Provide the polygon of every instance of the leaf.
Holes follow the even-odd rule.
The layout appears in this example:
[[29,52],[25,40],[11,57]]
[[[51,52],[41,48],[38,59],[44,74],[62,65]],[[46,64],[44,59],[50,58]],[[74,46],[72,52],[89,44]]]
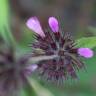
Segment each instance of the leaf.
[[28,44],[33,42],[36,38],[34,32],[33,32],[30,30],[23,24],[22,27],[23,25],[22,29],[24,31],[22,33],[22,37],[20,41],[18,43],[24,47],[27,45],[28,47]]
[[35,80],[31,78],[28,78],[28,82],[29,81],[31,86],[33,86],[33,87],[36,92],[37,96],[54,96],[50,91],[42,86]]
[[28,81],[26,81],[26,84],[20,92],[20,96],[37,96],[37,95],[33,87],[33,85],[32,87]]
[[83,38],[76,40],[76,45],[77,43],[76,47],[85,47],[92,48],[96,47],[96,37],[85,37],[87,38]]

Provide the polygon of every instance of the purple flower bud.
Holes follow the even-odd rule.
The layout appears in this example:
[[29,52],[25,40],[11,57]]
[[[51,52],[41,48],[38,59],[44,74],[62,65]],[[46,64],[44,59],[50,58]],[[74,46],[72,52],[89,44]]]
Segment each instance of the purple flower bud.
[[33,74],[31,73],[33,72],[38,68],[37,64],[33,64],[29,65],[27,68],[26,66],[25,73],[27,75]]
[[37,18],[38,17],[32,17],[28,19],[26,23],[27,27],[32,30],[38,34],[43,37],[45,37],[45,35],[41,27],[40,23]]
[[89,48],[79,48],[78,50],[78,54],[86,58],[89,58],[93,57],[93,51]]
[[58,20],[54,17],[50,17],[48,21],[49,25],[53,32],[58,32],[59,30]]

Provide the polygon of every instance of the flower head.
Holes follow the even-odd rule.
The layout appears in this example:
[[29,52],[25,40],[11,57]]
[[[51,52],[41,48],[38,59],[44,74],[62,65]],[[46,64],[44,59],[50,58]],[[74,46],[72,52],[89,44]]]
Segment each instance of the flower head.
[[[52,81],[54,82],[55,81],[59,82],[60,80],[60,82],[69,78],[73,78],[73,79],[77,78],[76,70],[78,69],[78,70],[84,67],[84,63],[80,60],[80,57],[83,56],[86,58],[91,54],[88,50],[85,52],[89,52],[86,57],[80,50],[80,48],[76,48],[75,45],[75,43],[71,35],[69,34],[71,33],[66,32],[64,33],[63,31],[59,31],[59,28],[57,19],[54,17],[50,17],[48,22],[50,27],[52,31],[44,31],[45,36],[42,39],[42,36],[36,35],[37,37],[36,42],[32,43],[32,45],[31,45],[33,50],[32,55],[33,56],[49,56],[51,57],[52,55],[56,55],[56,57],[52,59],[47,60],[43,60],[39,62],[38,61],[38,66],[37,71],[40,76],[44,77],[44,80],[46,77],[46,80]],[[39,52],[37,51],[40,50]],[[89,57],[91,57],[90,55]]]
[[24,57],[19,58],[15,58],[17,57],[15,56],[13,48],[6,46],[5,48],[4,45],[2,49],[0,46],[0,96],[18,96],[20,89],[27,84],[27,80],[26,82],[28,76],[36,69],[35,64],[31,65],[30,64],[30,69],[29,67],[28,63],[27,65],[28,58],[24,56]]

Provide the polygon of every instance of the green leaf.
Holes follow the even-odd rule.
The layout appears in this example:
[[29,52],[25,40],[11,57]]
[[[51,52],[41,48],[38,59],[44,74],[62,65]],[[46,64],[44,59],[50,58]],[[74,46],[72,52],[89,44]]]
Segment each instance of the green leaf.
[[28,78],[28,82],[29,80],[31,87],[32,85],[37,95],[38,96],[54,96],[54,94],[53,94],[47,89],[42,86],[35,80],[31,78]]
[[23,32],[22,30],[22,37],[19,41],[18,44],[19,42],[20,46],[25,47],[27,46],[27,48],[29,44],[33,42],[36,38],[35,34],[33,33],[35,32],[33,32],[27,28],[25,24],[22,24],[23,27],[22,28]]
[[85,47],[92,48],[96,47],[96,37],[85,37],[87,38],[83,38],[76,40],[76,45],[77,43],[76,47]]
[[28,81],[26,81],[26,85],[24,86],[23,87],[23,88],[20,93],[20,96],[37,96],[37,95],[33,87],[33,85],[32,87]]

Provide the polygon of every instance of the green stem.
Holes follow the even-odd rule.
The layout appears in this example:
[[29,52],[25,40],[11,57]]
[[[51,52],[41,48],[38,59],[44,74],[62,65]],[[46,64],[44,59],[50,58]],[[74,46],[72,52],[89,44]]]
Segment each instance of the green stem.
[[[3,38],[6,43],[11,45],[12,46],[16,46],[16,43],[10,29],[10,23],[9,25],[10,19],[10,15],[9,4],[9,0],[1,0],[0,3],[0,32],[1,38]],[[3,12],[3,13],[2,14],[2,12]]]

